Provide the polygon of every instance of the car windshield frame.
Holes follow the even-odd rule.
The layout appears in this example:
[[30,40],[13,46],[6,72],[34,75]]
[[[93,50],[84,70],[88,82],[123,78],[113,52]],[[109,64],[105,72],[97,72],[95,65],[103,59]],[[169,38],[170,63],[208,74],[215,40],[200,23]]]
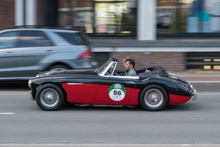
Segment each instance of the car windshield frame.
[[[136,80],[139,79],[139,76],[122,76],[114,75],[115,70],[117,65],[117,61],[113,61],[111,58],[103,64],[97,71],[98,75],[104,77],[120,78],[121,79],[132,79]],[[106,75],[106,74],[110,69],[111,67],[112,69],[112,71]]]
[[108,71],[106,70],[110,68],[107,68],[111,66],[110,65],[114,62],[110,59],[107,61],[99,68],[97,73],[100,75],[104,75],[105,74],[105,70]]

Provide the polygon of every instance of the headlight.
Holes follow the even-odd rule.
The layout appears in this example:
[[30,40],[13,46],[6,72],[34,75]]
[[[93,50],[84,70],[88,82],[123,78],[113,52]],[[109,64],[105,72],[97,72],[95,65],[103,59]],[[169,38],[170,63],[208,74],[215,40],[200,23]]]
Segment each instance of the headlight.
[[28,87],[31,88],[31,85],[32,81],[30,79],[28,82]]

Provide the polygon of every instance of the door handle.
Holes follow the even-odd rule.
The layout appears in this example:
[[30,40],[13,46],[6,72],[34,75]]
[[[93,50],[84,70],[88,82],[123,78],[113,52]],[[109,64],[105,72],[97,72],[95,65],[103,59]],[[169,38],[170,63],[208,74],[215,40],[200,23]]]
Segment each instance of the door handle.
[[7,52],[3,53],[6,55],[10,55],[14,52]]
[[126,84],[135,84],[135,82],[131,81],[125,81]]
[[45,52],[49,53],[53,52],[53,50],[48,50]]

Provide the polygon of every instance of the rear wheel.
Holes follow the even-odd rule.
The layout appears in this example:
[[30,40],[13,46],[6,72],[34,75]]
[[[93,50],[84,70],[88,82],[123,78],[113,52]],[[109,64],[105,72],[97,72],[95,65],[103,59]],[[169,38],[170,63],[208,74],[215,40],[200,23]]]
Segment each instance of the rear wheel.
[[48,111],[53,111],[58,109],[63,105],[64,101],[64,95],[61,89],[57,86],[53,84],[45,84],[38,89],[36,93],[36,99],[35,97],[38,106],[42,109]]
[[150,85],[146,87],[142,90],[142,91],[140,95],[140,103],[142,107],[146,110],[156,111],[161,110],[167,105],[168,101],[168,97],[167,93],[164,88],[158,85]]

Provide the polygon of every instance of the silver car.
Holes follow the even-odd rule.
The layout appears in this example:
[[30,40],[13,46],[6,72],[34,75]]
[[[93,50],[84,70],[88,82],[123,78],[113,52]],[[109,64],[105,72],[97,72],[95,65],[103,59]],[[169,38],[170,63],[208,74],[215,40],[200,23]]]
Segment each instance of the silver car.
[[0,80],[9,79],[30,79],[35,76],[39,73],[45,71],[51,70],[55,68],[80,69],[92,68],[91,61],[91,56],[90,51],[88,45],[82,35],[78,31],[57,29],[28,28],[15,29],[9,29],[0,31]]

